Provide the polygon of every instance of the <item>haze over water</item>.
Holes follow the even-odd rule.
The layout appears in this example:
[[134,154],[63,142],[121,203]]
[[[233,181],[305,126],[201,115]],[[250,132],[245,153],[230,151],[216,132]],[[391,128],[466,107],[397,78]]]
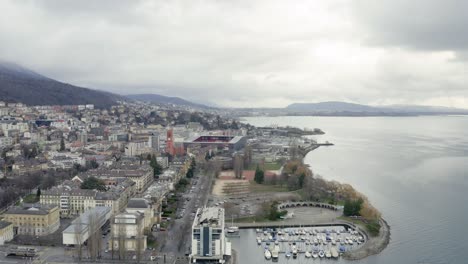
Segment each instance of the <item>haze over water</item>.
[[276,124],[283,126],[288,125],[303,128],[320,128],[327,134],[314,137],[319,142],[330,141],[336,145],[331,147],[322,147],[308,154],[305,159],[315,174],[321,175],[326,179],[348,183],[369,197],[370,201],[378,208],[391,227],[391,243],[381,254],[367,258],[357,263],[468,263],[465,256],[468,248],[468,195],[466,191],[468,187],[468,117],[464,116],[381,117],[291,117],[247,117],[244,121],[256,126]]

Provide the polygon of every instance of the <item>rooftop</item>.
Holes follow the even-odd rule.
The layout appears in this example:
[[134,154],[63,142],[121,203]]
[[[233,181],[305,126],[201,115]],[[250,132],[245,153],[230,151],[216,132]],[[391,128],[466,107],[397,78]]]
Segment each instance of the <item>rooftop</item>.
[[216,226],[220,226],[220,227],[224,226],[224,209],[219,207],[207,207],[203,208],[199,208],[197,212],[196,216],[194,220],[194,226],[201,226],[205,225]]
[[53,209],[58,207],[54,205],[46,205],[34,204],[26,205],[26,204],[22,206],[15,206],[10,208],[5,214],[15,214],[36,215],[47,215]]

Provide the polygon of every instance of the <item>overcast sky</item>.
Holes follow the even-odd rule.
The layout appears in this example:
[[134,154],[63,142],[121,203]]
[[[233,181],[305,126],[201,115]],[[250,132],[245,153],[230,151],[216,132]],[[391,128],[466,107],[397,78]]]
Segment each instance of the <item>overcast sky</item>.
[[150,1],[124,1],[112,0],[86,1],[64,0],[0,0],[0,59],[18,63],[49,77],[72,84],[124,94],[137,93],[155,93],[226,106],[258,106],[281,107],[293,102],[343,101],[376,105],[389,104],[427,104],[468,108],[468,0],[324,0],[288,1],[260,0],[232,1],[228,0]]

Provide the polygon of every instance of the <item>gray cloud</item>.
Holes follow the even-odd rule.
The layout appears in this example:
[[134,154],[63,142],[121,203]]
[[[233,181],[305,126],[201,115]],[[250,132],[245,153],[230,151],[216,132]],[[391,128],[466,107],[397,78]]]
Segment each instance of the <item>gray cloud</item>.
[[368,0],[358,0],[353,2],[353,9],[357,21],[364,27],[370,29],[370,34],[368,38],[369,43],[377,45],[390,45],[407,47],[418,50],[468,50],[468,18],[467,14],[468,6],[468,2],[463,0],[391,0],[378,1]]
[[211,0],[189,1],[78,1],[64,0],[14,1],[1,2],[0,31],[0,58],[16,62],[56,79],[79,85],[112,91],[123,94],[151,92],[231,106],[283,106],[295,101],[341,100],[362,103],[428,103],[462,107],[468,107],[467,64],[461,56],[468,34],[461,34],[468,22],[459,16],[466,4],[462,3],[458,10],[450,3],[443,5],[427,5],[420,1],[414,1],[425,8],[413,9],[419,5],[387,0],[378,2],[361,0],[298,1],[290,2],[268,0],[250,1],[219,1]]

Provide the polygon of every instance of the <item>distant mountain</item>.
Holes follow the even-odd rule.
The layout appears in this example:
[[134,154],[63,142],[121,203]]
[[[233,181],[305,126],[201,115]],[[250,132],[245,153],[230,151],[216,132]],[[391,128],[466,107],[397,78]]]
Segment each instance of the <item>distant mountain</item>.
[[146,102],[156,103],[163,104],[171,104],[183,106],[187,106],[191,107],[207,109],[208,108],[213,108],[202,104],[194,103],[178,97],[173,97],[165,96],[157,94],[130,94],[132,95],[127,95],[126,97],[131,99]]
[[84,88],[61,82],[51,79],[14,63],[0,62],[0,101],[13,102],[20,102],[29,105],[66,105],[89,104],[93,104],[98,108],[105,108],[115,104],[119,100],[124,100],[124,98],[116,94]]
[[464,113],[462,112],[468,113],[467,109],[456,108],[450,107],[435,106],[415,105],[389,105],[384,108],[391,109],[401,112],[420,113]]
[[382,109],[375,107],[370,106],[351,103],[332,101],[328,102],[312,103],[295,103],[287,106],[286,109],[295,111],[308,112],[381,112]]
[[285,108],[288,112],[301,113],[312,113],[336,115],[360,115],[358,114],[367,115],[407,115],[430,114],[468,114],[468,109],[463,109],[446,107],[432,106],[408,105],[403,105],[373,106],[342,102],[330,101],[332,102],[308,103],[296,103],[289,105]]

